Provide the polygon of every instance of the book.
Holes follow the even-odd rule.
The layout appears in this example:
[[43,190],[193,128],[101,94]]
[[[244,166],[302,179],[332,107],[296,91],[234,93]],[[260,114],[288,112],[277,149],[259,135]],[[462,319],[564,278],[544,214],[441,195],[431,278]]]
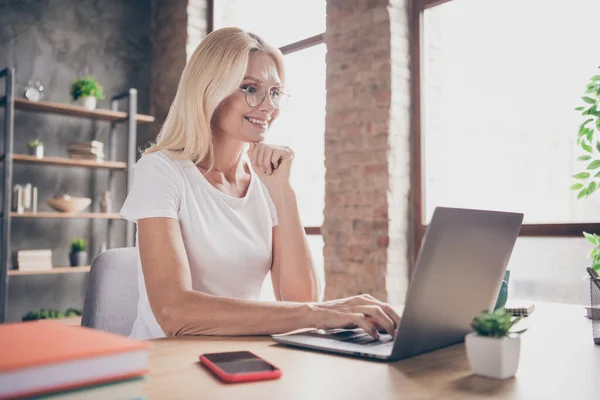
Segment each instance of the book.
[[515,316],[521,316],[526,317],[532,314],[535,309],[535,307],[533,303],[528,303],[530,304],[516,304],[506,305],[505,310],[511,313]]
[[148,357],[149,344],[119,335],[85,327],[64,325],[54,320],[40,320],[36,321],[0,324],[0,343],[2,343],[2,357],[0,357],[0,399],[7,399],[37,396],[80,388],[125,380],[143,376],[148,373],[149,366]]

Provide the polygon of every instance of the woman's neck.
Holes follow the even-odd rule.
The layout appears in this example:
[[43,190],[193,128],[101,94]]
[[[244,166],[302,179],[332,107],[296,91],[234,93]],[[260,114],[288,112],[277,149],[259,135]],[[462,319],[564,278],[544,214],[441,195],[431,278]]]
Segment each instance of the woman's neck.
[[[246,144],[238,140],[228,139],[218,135],[213,135],[214,141],[213,140],[214,151],[214,160],[213,158],[211,173],[223,177],[221,178],[233,183],[248,173],[243,162],[243,157]],[[198,165],[202,170],[208,171],[211,163],[207,159]]]

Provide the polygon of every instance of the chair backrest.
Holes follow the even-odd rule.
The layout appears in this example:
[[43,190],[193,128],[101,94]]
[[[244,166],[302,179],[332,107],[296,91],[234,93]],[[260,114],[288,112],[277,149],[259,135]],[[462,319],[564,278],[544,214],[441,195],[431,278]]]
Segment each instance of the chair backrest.
[[128,336],[131,332],[137,313],[138,288],[137,283],[137,264],[138,256],[136,247],[110,249],[102,253],[95,258],[92,264],[88,279],[81,325],[101,330]]

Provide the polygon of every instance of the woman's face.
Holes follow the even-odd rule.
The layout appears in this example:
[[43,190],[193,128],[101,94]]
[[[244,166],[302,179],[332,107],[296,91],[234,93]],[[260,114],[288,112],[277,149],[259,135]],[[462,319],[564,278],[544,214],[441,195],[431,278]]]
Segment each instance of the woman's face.
[[275,61],[270,55],[260,52],[251,52],[249,58],[248,66],[240,88],[247,92],[250,99],[259,97],[258,93],[262,90],[267,90],[267,94],[261,104],[253,107],[246,102],[246,93],[241,90],[237,90],[220,105],[215,113],[214,134],[227,136],[247,143],[263,141],[270,126],[278,114],[271,100],[269,93],[281,87],[280,79]]

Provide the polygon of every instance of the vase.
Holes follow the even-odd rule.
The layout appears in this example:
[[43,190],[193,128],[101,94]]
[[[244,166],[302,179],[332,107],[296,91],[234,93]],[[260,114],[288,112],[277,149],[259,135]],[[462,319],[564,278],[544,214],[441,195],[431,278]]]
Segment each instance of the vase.
[[518,367],[520,355],[520,336],[516,334],[499,338],[494,337],[480,336],[475,332],[465,335],[465,344],[468,360],[473,374],[501,380],[507,379],[515,375]]
[[495,310],[505,307],[508,297],[508,284],[510,276],[510,272],[508,269],[505,273],[500,289],[494,309]]
[[89,110],[94,110],[96,107],[96,97],[92,96],[84,96],[86,97],[81,97],[79,100],[81,105],[85,108]]
[[78,252],[70,253],[69,258],[70,256],[70,263],[72,267],[79,266],[86,266],[88,262],[87,252],[83,251]]
[[42,146],[37,146],[35,147],[27,147],[28,155],[32,155],[39,159],[43,158],[44,154],[44,147]]

